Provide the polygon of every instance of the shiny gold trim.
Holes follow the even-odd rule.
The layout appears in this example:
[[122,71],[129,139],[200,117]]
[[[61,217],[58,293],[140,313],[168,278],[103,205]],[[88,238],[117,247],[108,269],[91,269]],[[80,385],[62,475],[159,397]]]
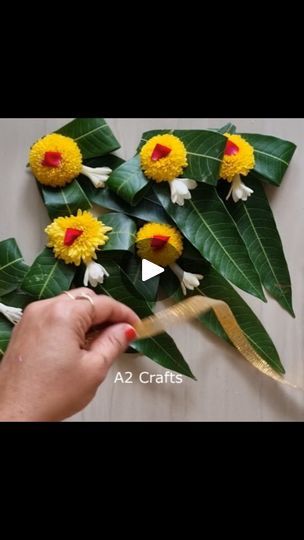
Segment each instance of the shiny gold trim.
[[273,370],[267,363],[253,348],[244,334],[236,320],[230,308],[225,302],[207,297],[197,296],[193,296],[151,316],[150,316],[136,324],[135,329],[139,339],[151,337],[167,330],[169,326],[188,320],[195,318],[212,309],[224,330],[231,341],[246,360],[257,369],[265,375],[281,383],[297,388],[297,386],[287,381],[284,377]]

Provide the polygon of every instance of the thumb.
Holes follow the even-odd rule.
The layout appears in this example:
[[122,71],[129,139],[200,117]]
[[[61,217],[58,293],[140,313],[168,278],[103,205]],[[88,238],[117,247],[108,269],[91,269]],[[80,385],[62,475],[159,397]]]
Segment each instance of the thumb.
[[105,329],[94,341],[91,345],[90,352],[100,371],[103,379],[104,378],[108,370],[119,355],[126,350],[130,342],[136,339],[136,332],[133,327],[128,324],[122,323],[114,324]]

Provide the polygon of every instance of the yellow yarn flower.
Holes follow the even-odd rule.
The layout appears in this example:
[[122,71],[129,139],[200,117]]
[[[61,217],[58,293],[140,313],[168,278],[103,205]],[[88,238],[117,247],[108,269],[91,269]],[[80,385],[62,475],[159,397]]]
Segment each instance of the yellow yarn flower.
[[54,187],[63,186],[71,181],[79,175],[82,169],[82,154],[76,142],[71,138],[55,133],[46,136],[37,141],[31,148],[29,156],[29,162],[34,175],[39,182],[45,185]]
[[225,133],[225,135],[228,139],[220,172],[220,177],[230,182],[232,182],[236,175],[240,174],[245,176],[255,167],[254,149],[242,136],[234,134]]
[[148,140],[146,144],[142,148],[140,152],[141,164],[144,173],[147,177],[156,181],[157,182],[174,180],[176,178],[183,172],[183,168],[187,166],[187,154],[186,149],[182,141],[177,137],[171,134],[165,134],[163,135],[157,135]]
[[81,261],[87,264],[97,257],[95,252],[99,247],[104,245],[108,240],[106,233],[112,230],[112,228],[104,225],[101,221],[97,220],[90,212],[86,211],[78,210],[77,215],[73,215],[68,217],[57,217],[52,223],[46,227],[45,231],[49,238],[48,247],[53,248],[55,257],[64,260],[65,263],[72,263],[79,267]]
[[183,246],[182,237],[179,231],[172,226],[164,224],[154,223],[147,223],[138,230],[136,237],[137,251],[140,258],[144,259],[144,258],[156,264],[164,267],[172,264],[180,257],[183,251]]

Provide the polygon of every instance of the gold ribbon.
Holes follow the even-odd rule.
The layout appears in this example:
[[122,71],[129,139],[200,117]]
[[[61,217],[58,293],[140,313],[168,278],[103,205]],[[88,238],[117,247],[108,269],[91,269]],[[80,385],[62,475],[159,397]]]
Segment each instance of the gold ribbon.
[[211,309],[213,310],[219,322],[225,331],[230,340],[248,362],[265,375],[281,383],[286,384],[294,388],[299,388],[298,386],[288,381],[284,377],[273,370],[267,363],[253,348],[241,329],[234,316],[229,306],[223,301],[207,297],[197,296],[193,296],[140,321],[135,327],[139,339],[150,337],[165,331],[171,325],[195,318]]

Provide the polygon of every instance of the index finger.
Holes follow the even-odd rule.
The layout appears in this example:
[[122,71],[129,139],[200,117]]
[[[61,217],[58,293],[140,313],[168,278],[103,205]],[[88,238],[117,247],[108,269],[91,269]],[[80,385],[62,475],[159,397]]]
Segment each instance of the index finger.
[[105,295],[97,295],[93,299],[94,304],[93,309],[93,325],[101,324],[105,322],[114,323],[124,322],[128,323],[133,327],[139,320],[139,318],[135,312],[130,308],[124,304],[116,300]]
[[[71,295],[75,298],[73,309],[74,313],[84,313],[90,316],[91,320],[91,326],[99,325],[105,323],[117,323],[124,322],[134,326],[139,320],[139,318],[133,310],[124,304],[116,300],[105,295],[98,295],[90,290],[83,292],[86,289],[81,289],[69,290]],[[88,293],[88,294],[92,300],[91,302],[84,296]],[[66,301],[73,301],[67,297],[66,297]],[[77,298],[78,294],[82,299]]]

